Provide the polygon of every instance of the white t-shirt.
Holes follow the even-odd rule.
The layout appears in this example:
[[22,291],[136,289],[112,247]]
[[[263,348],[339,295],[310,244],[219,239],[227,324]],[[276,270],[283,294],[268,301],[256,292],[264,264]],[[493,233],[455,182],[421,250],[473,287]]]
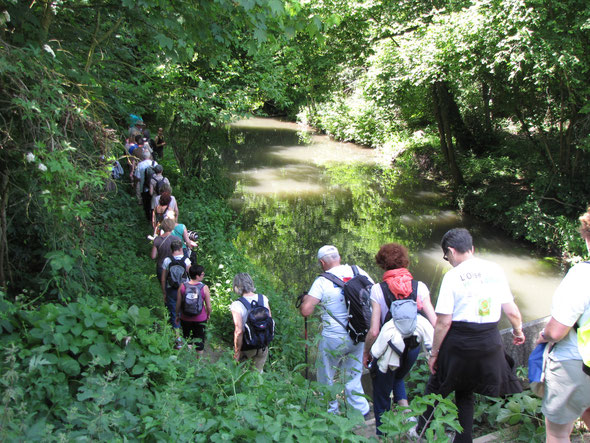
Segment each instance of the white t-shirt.
[[[385,319],[390,307],[386,305],[384,295],[381,287],[379,283],[372,286],[370,296],[372,301],[379,303],[381,310],[381,325],[384,325]],[[417,297],[420,302],[422,302],[426,299],[428,299],[430,295],[429,291],[427,287],[423,282],[419,281],[417,287]]]
[[501,314],[501,305],[513,301],[513,297],[504,272],[500,266],[492,262],[474,257],[463,262],[446,273],[441,284],[440,290],[435,310],[437,314],[447,315],[452,314],[452,320],[476,323],[493,323],[499,321]]
[[[327,310],[333,314],[342,324],[347,325],[348,321],[348,314],[343,292],[342,288],[329,280],[320,276],[315,280],[310,289],[308,294],[313,297],[319,300],[322,307],[322,314],[323,328],[322,335],[326,337],[339,337],[347,334],[347,331],[325,311]],[[339,265],[327,271],[345,282],[351,279],[354,275],[352,267],[348,265]],[[364,270],[358,268],[359,273],[368,277],[373,284],[373,281]]]
[[[243,324],[245,324],[247,320],[247,310],[245,306],[238,300],[235,301],[230,304],[230,311],[241,313],[242,317]],[[249,295],[243,296],[250,304],[253,300],[258,301],[258,293],[253,295]],[[263,303],[266,308],[270,309],[268,299],[264,294],[263,296]]]
[[[552,304],[551,316],[560,323],[566,326],[572,326],[576,323],[582,325],[590,320],[590,264],[586,263],[579,263],[570,269],[554,293]],[[549,355],[553,360],[582,360],[577,344],[577,334],[572,328],[569,332],[568,335],[556,344],[553,350]]]
[[[168,270],[172,260],[170,257],[167,257],[163,260],[162,265],[162,269],[164,270]],[[188,257],[184,259],[185,266],[189,267],[191,266],[191,262],[189,258]],[[179,260],[180,260],[185,256],[182,254],[178,255],[173,255],[174,259]]]
[[[136,169],[134,174],[136,178],[140,179],[140,185],[142,192],[146,186],[144,182],[145,178],[145,170],[150,166],[154,166],[158,163],[150,159],[145,159],[139,163]],[[149,183],[147,185],[149,188]]]

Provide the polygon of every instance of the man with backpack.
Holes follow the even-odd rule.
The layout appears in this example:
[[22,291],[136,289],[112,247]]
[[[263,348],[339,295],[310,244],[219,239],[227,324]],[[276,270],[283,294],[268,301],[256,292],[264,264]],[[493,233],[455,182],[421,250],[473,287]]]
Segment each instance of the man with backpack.
[[154,167],[156,166],[156,162],[151,159],[151,154],[145,149],[142,154],[143,159],[137,166],[135,173],[136,178],[138,181],[138,190],[140,190],[141,200],[146,218],[148,221],[152,221],[151,212],[151,203],[150,186],[152,178],[155,173]]
[[[183,255],[182,242],[176,236],[170,240],[170,246],[172,254],[171,257],[166,257],[162,263],[161,287],[163,295],[164,302],[169,312],[171,324],[177,334],[179,333],[180,324],[176,320],[176,306],[179,287],[188,280],[188,274],[191,264],[190,260]],[[177,347],[180,347],[180,341],[177,341]]]
[[268,347],[274,336],[274,322],[267,297],[261,294],[256,294],[253,281],[248,273],[239,273],[233,279],[233,291],[241,297],[232,303],[230,307],[234,324],[234,359],[240,362],[250,359],[261,374],[268,355]]
[[[343,286],[350,282],[360,283],[360,287],[366,284],[369,288],[373,283],[365,271],[355,266],[343,265],[337,248],[331,245],[326,245],[319,249],[317,257],[324,272],[313,283],[308,294],[304,296],[300,308],[301,314],[305,317],[311,316],[318,304],[322,310],[323,328],[318,350],[317,381],[326,385],[333,385],[337,369],[340,372],[345,384],[346,401],[365,416],[369,413],[370,407],[365,397],[361,382],[364,335],[368,329],[368,323],[362,327],[363,319],[354,318],[361,313],[353,313],[350,307],[355,307],[354,303],[350,304],[349,299],[361,295],[361,304],[369,305],[369,318],[364,320],[370,321],[370,303],[367,289],[362,296],[362,289],[355,294],[349,294]],[[329,411],[336,414],[339,410],[338,401],[330,402]],[[360,328],[355,324],[360,319]],[[349,323],[355,323],[354,329]]]

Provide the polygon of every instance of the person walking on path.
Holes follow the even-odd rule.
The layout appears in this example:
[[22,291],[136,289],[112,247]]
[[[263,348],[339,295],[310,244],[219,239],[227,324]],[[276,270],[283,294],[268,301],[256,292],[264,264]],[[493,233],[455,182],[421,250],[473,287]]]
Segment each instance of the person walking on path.
[[154,172],[153,169],[156,165],[156,161],[152,160],[149,151],[144,150],[142,156],[143,160],[138,164],[135,170],[135,176],[138,181],[137,182],[136,194],[138,195],[143,206],[145,215],[147,220],[151,222],[151,196],[149,192],[151,178],[151,174],[148,178],[147,170]]
[[[229,306],[231,311],[234,324],[234,359],[239,362],[250,359],[258,371],[262,373],[264,365],[268,356],[268,346],[261,349],[244,349],[244,328],[247,322],[248,310],[240,300],[236,300]],[[255,287],[252,279],[250,275],[246,273],[239,273],[234,277],[233,284],[233,290],[239,297],[243,297],[250,304],[254,301],[258,302],[260,298],[255,292]],[[268,299],[265,295],[261,295],[263,302],[263,306],[267,308],[270,316],[272,316]]]
[[162,159],[163,157],[163,151],[164,147],[166,144],[163,133],[163,128],[159,127],[161,128],[158,128],[158,132],[155,141],[155,147],[156,145],[155,152],[156,154],[158,159]]
[[[164,303],[168,310],[170,318],[170,325],[174,328],[179,340],[179,331],[180,325],[176,320],[176,306],[178,291],[182,283],[187,280],[185,277],[189,270],[191,265],[190,260],[184,256],[181,241],[174,236],[171,241],[170,248],[172,253],[170,257],[166,257],[162,263],[162,273],[160,282],[163,296]],[[177,268],[180,266],[184,267],[184,275],[179,279],[175,279]],[[177,340],[177,348],[180,347],[181,342]]]
[[[456,228],[447,232],[442,239],[443,258],[453,266],[443,277],[435,310],[437,317],[432,348],[428,363],[431,373],[425,394],[435,393],[447,396],[454,390],[459,422],[464,431],[455,435],[454,442],[471,442],[474,410],[474,393],[495,397],[522,392],[522,387],[514,372],[514,361],[506,355],[497,325],[503,310],[513,327],[513,344],[518,345],[524,344],[521,315],[515,303],[503,270],[497,264],[475,257],[472,237],[466,229]],[[430,406],[420,418],[417,433],[421,431],[433,412]]]
[[[550,443],[559,442],[568,442],[575,422],[580,416],[588,428],[590,428],[590,369],[582,363],[588,356],[584,359],[580,349],[577,328],[588,331],[590,323],[590,262],[583,262],[572,267],[568,272],[556,290],[552,302],[551,318],[538,338],[537,343],[555,343],[548,354],[545,370],[544,394],[542,405],[542,411],[545,416],[546,430],[546,441]],[[590,207],[580,218],[580,232],[590,253]],[[590,351],[586,346],[581,348]]]
[[[312,315],[318,303],[323,311],[322,316],[323,328],[318,350],[317,377],[318,382],[325,385],[333,385],[337,369],[344,380],[346,401],[355,409],[365,416],[369,413],[370,407],[363,390],[361,382],[363,349],[363,343],[355,344],[342,324],[346,325],[348,321],[348,310],[341,287],[321,275],[313,283],[308,293],[303,298],[300,308],[302,316],[307,317]],[[348,281],[354,277],[354,272],[351,266],[341,264],[341,259],[337,248],[331,245],[326,245],[319,249],[317,257],[324,272],[329,272],[344,282]],[[339,409],[337,400],[332,400],[329,406],[329,412],[338,413]],[[366,276],[373,283],[369,276],[362,269],[358,268],[359,273]]]
[[174,220],[165,220],[161,223],[160,227],[163,232],[154,239],[151,254],[151,258],[156,261],[156,273],[158,282],[161,282],[162,270],[162,264],[165,258],[172,256],[171,245],[171,241],[176,237],[172,235],[172,231],[174,230],[175,224]]
[[[204,275],[205,277],[204,267],[200,265],[192,264],[189,270],[189,280],[178,289],[176,307],[176,322],[181,324],[183,336],[186,342],[193,340],[195,349],[198,354],[202,354],[204,350],[205,339],[206,335],[206,325],[211,313],[211,309],[210,292],[208,286],[203,283]],[[197,313],[192,312],[188,309],[187,296],[194,293],[194,298],[200,298],[200,300],[191,305],[197,304],[201,311]]]
[[391,409],[392,403],[391,395],[393,391],[393,401],[402,406],[408,406],[407,394],[405,389],[404,378],[409,372],[417,359],[420,349],[420,345],[408,350],[403,362],[396,370],[389,369],[384,373],[376,368],[377,364],[371,354],[371,347],[377,338],[382,327],[388,318],[391,302],[396,298],[414,298],[418,306],[418,312],[423,314],[434,327],[436,320],[436,315],[430,299],[430,294],[426,285],[420,281],[414,281],[412,276],[408,269],[409,263],[409,257],[407,249],[403,246],[396,243],[390,243],[382,246],[375,257],[377,264],[385,271],[382,283],[374,285],[371,290],[371,302],[372,308],[371,325],[365,341],[363,359],[364,366],[369,367],[370,361],[375,367],[372,372],[373,394],[373,408],[377,435],[382,435],[378,428],[381,424],[381,417],[384,412]]

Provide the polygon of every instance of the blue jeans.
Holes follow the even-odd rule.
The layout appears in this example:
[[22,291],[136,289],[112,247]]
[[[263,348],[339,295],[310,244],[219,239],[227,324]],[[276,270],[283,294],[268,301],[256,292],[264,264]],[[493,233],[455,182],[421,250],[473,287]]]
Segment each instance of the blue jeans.
[[[404,363],[394,371],[390,370],[384,373],[377,369],[373,381],[373,406],[376,423],[376,431],[377,435],[382,435],[378,428],[381,424],[381,417],[384,412],[390,410],[392,406],[391,395],[393,391],[393,399],[396,403],[402,400],[407,400],[407,396],[403,379],[408,373],[414,364],[418,356],[421,346],[417,346],[416,348],[409,350]],[[378,364],[375,360],[373,364]]]
[[180,325],[176,323],[176,310],[177,294],[178,288],[172,288],[166,287],[166,300],[165,304],[168,309],[171,324],[174,329],[180,328]]
[[[364,344],[360,343],[355,345],[346,333],[338,337],[328,337],[322,336],[319,345],[319,350],[317,360],[317,381],[322,384],[331,386],[334,382],[336,371],[338,369],[345,385],[345,396],[348,403],[363,414],[369,413],[370,407],[365,397],[361,382],[362,368],[362,360]],[[338,402],[335,400],[330,403],[328,411],[334,413],[338,412]]]

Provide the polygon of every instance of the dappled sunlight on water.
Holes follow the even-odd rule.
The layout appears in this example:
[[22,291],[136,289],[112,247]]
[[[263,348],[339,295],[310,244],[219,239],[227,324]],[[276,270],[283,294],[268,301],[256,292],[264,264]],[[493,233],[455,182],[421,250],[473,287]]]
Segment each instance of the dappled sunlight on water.
[[380,185],[373,179],[377,171],[375,151],[348,143],[338,143],[325,136],[302,133],[304,128],[296,124],[270,119],[256,118],[235,123],[231,132],[236,142],[222,155],[231,175],[238,183],[236,194],[232,200],[233,207],[242,214],[242,230],[236,243],[254,263],[263,266],[280,279],[291,294],[308,290],[319,270],[315,256],[317,249],[324,244],[335,244],[339,249],[344,263],[357,264],[378,280],[383,273],[373,261],[380,244],[394,241],[407,245],[411,254],[410,269],[415,278],[426,282],[435,298],[443,276],[450,266],[442,257],[440,239],[447,230],[456,227],[466,227],[472,232],[477,254],[481,257],[499,263],[506,272],[512,290],[526,321],[549,315],[552,294],[564,275],[558,266],[532,253],[529,245],[509,239],[502,232],[453,210],[446,195],[438,190],[435,183],[421,182],[414,178],[393,176]]

